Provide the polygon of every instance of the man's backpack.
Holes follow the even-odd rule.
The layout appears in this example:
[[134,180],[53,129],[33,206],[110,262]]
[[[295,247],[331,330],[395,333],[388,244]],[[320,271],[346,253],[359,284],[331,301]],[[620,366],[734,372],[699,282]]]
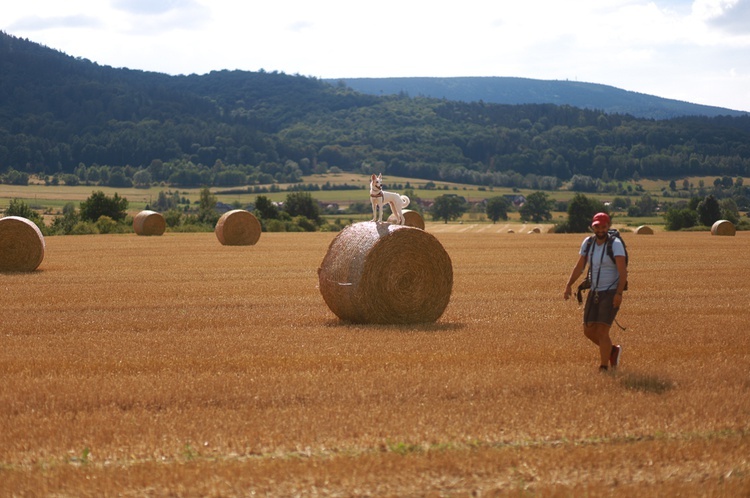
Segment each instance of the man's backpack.
[[[586,278],[579,286],[577,290],[577,299],[580,304],[582,301],[581,291],[591,288],[592,277],[591,273],[592,269],[590,262],[590,254],[597,235],[592,235],[586,240],[585,253],[589,269]],[[616,229],[608,229],[608,240],[605,242],[607,255],[610,257],[613,263],[615,262],[615,257],[613,251],[612,244],[615,238],[619,239],[623,246],[625,254],[625,262],[627,267],[629,263],[629,257],[626,244],[622,238],[620,232]],[[626,280],[624,290],[628,290],[628,283]]]

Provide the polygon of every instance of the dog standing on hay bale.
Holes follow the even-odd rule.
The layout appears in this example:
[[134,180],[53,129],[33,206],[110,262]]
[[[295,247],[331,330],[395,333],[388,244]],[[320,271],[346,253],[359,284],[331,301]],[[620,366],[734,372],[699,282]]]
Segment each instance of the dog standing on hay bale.
[[382,222],[384,205],[389,203],[392,213],[396,216],[397,224],[402,225],[404,222],[403,209],[409,205],[410,200],[407,196],[392,192],[387,192],[382,189],[382,173],[377,176],[371,174],[370,189],[370,199],[372,207],[373,215],[372,221]]
[[340,319],[355,323],[392,324],[409,324],[434,322],[442,315],[450,299],[453,281],[452,264],[449,256],[437,239],[429,233],[417,228],[399,225],[360,221],[343,229],[331,243],[318,271],[320,291],[327,305]]

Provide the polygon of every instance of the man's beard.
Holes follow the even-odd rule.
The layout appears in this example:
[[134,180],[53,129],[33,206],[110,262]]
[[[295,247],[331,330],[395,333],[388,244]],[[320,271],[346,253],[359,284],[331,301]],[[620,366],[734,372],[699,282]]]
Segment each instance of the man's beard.
[[606,232],[602,234],[596,234],[597,239],[599,240],[603,240],[607,238],[608,234]]

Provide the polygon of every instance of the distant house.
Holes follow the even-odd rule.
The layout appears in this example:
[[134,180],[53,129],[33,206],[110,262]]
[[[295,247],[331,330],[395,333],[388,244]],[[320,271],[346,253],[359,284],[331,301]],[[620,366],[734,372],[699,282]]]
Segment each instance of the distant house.
[[236,208],[228,204],[221,202],[217,202],[215,208],[216,211],[220,213],[225,213]]
[[517,208],[523,206],[526,201],[525,195],[515,194],[508,194],[503,196],[510,204]]

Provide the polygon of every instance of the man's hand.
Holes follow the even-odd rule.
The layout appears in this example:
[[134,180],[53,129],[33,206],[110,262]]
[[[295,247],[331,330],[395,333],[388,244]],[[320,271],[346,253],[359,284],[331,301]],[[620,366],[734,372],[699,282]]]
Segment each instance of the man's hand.
[[613,298],[613,307],[615,308],[619,308],[622,302],[623,295],[621,293],[617,293]]

